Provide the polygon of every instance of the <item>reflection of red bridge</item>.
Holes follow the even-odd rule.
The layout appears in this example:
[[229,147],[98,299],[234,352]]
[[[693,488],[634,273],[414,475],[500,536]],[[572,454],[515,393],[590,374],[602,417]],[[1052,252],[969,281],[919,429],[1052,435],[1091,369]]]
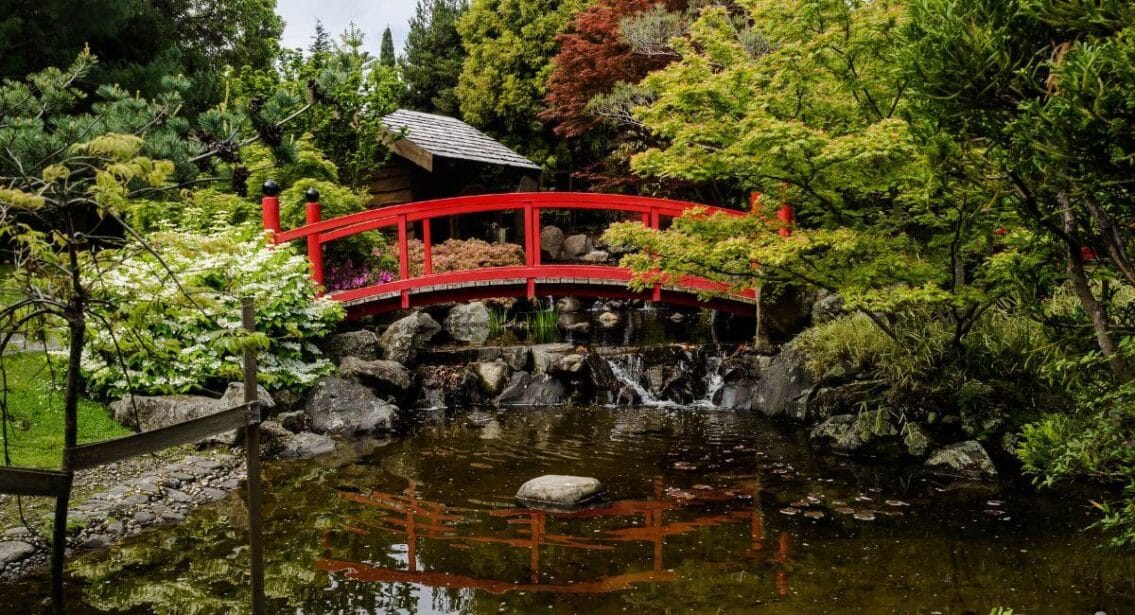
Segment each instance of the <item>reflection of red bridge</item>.
[[[696,204],[654,198],[607,194],[544,192],[484,195],[408,203],[322,220],[317,193],[307,205],[307,225],[291,230],[281,231],[278,199],[273,195],[264,196],[264,228],[273,231],[277,244],[305,238],[316,282],[323,284],[322,245],[364,232],[396,228],[398,238],[399,274],[396,280],[363,288],[334,292],[332,297],[345,303],[351,316],[431,304],[491,297],[565,295],[647,299],[685,305],[699,305],[751,315],[755,292],[731,293],[726,285],[691,276],[664,280],[646,292],[629,290],[630,271],[609,265],[542,264],[540,238],[542,210],[593,210],[628,213],[650,228],[660,228],[664,220],[680,216]],[[459,215],[513,211],[521,222],[525,261],[523,265],[445,272],[434,272],[431,251],[432,221]],[[408,240],[411,234],[421,239],[424,247],[422,275],[410,276]],[[735,211],[701,205],[706,214],[743,215]],[[717,295],[709,301],[699,301],[698,293]]]
[[[675,498],[655,480],[655,500],[615,502],[607,506],[564,513],[551,513],[530,509],[492,510],[489,516],[507,518],[509,525],[516,526],[518,536],[460,536],[455,527],[468,518],[451,514],[442,504],[418,500],[413,481],[403,495],[375,492],[367,494],[340,493],[341,497],[389,513],[374,524],[356,516],[345,530],[365,535],[367,527],[407,536],[407,570],[386,568],[365,563],[324,558],[315,562],[316,567],[329,572],[340,572],[347,578],[363,582],[409,583],[435,587],[477,589],[497,594],[516,591],[584,594],[606,593],[624,590],[638,583],[675,581],[676,573],[663,567],[665,539],[716,525],[748,522],[750,527],[750,558],[760,552],[764,538],[764,525],[755,488],[751,492],[751,505],[744,509],[696,517],[692,520],[665,523],[663,513],[699,502],[717,502],[736,499],[738,494],[711,490],[682,491]],[[480,578],[432,570],[418,570],[417,552],[418,540],[426,538],[440,540],[455,548],[462,543],[502,544],[530,550],[530,581],[526,583]],[[611,543],[644,542],[653,544],[652,569],[602,577],[594,581],[562,583],[540,583],[540,556],[542,547],[554,547],[606,551],[614,549]],[[579,537],[549,533],[546,526],[547,520],[599,519],[608,517],[640,517],[643,524],[605,531],[593,536]],[[790,543],[788,534],[781,532],[777,542],[775,582],[778,593],[785,596],[788,592],[787,571]]]

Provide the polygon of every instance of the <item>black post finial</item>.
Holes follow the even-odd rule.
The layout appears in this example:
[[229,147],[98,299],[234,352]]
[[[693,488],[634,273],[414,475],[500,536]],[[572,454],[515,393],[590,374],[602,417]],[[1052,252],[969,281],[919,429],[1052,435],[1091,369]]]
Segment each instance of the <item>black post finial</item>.
[[318,202],[320,197],[318,190],[313,187],[307,190],[305,194],[306,202]]
[[279,185],[273,180],[267,180],[262,187],[262,194],[269,197],[278,196],[279,192]]

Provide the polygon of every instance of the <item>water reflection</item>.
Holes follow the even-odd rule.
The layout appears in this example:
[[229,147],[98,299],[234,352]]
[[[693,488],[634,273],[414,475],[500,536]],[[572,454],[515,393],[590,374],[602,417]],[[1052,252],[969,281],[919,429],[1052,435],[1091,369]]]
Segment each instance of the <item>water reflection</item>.
[[[599,507],[569,512],[552,512],[523,508],[496,510],[454,508],[418,497],[415,481],[411,480],[403,493],[338,491],[339,498],[367,507],[366,514],[352,514],[339,531],[363,536],[370,531],[399,534],[405,541],[406,562],[405,569],[326,557],[316,560],[315,568],[356,581],[376,583],[404,583],[452,589],[476,589],[499,595],[511,592],[538,592],[572,594],[599,594],[622,591],[642,583],[666,583],[676,581],[677,574],[665,566],[666,539],[694,533],[700,529],[733,524],[748,524],[750,541],[746,553],[737,555],[753,558],[761,556],[764,538],[764,518],[760,507],[759,484],[756,480],[745,481],[733,489],[717,490],[703,484],[694,489],[666,488],[663,477],[656,477],[653,481],[653,500],[619,500]],[[451,549],[468,549],[470,543],[507,546],[528,551],[528,574],[525,580],[478,577],[444,569],[445,558],[419,565],[419,541],[434,541]],[[631,562],[626,570],[589,579],[554,583],[541,570],[541,553],[553,549],[573,549],[592,552],[613,551],[629,543],[644,543],[652,546],[648,563],[629,557],[610,557],[611,562]],[[780,597],[789,594],[788,571],[791,543],[788,533],[780,532],[771,562],[775,565],[775,586]],[[619,526],[592,530],[591,536],[558,533],[581,527],[580,521],[615,523]],[[468,533],[464,530],[485,528],[491,519],[505,520],[505,525],[488,534]],[[330,535],[323,540],[326,551],[334,551]],[[633,570],[645,563],[649,564],[647,570]],[[712,512],[724,504],[729,510]]]

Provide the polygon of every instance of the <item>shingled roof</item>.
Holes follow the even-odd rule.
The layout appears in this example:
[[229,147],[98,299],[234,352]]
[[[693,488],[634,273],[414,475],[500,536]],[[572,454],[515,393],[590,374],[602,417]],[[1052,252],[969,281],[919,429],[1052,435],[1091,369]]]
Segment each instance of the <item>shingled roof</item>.
[[[456,118],[414,111],[400,109],[384,117],[382,121],[392,139],[389,145],[395,152],[428,170],[433,171],[433,157],[439,157],[475,161],[489,164],[539,170],[539,166],[473,127]],[[405,135],[400,139],[395,138],[405,130]]]

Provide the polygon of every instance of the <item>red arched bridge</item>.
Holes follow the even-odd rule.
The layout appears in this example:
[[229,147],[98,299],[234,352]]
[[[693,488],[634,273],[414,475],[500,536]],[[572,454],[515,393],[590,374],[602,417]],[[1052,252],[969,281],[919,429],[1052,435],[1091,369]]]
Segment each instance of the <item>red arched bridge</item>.
[[[373,230],[396,229],[399,266],[398,279],[365,287],[331,292],[331,297],[344,303],[350,317],[440,303],[496,297],[579,296],[650,300],[682,305],[694,305],[752,315],[755,292],[735,293],[723,284],[693,276],[674,277],[641,292],[628,288],[632,273],[624,268],[606,265],[541,262],[541,213],[550,210],[593,210],[625,213],[638,217],[645,226],[658,229],[664,220],[676,217],[695,207],[702,207],[707,215],[719,212],[738,217],[742,212],[655,198],[608,194],[553,192],[494,194],[421,201],[374,209],[326,220],[322,220],[317,192],[309,191],[305,226],[288,230],[280,229],[279,203],[270,186],[266,186],[263,208],[264,228],[271,231],[276,244],[305,239],[315,281],[323,285],[322,245]],[[524,264],[444,272],[435,272],[432,259],[432,220],[462,215],[510,211],[519,213],[518,224],[523,227]],[[411,275],[408,243],[411,233],[422,240],[424,250],[421,275]],[[709,301],[699,298],[713,293]]]

